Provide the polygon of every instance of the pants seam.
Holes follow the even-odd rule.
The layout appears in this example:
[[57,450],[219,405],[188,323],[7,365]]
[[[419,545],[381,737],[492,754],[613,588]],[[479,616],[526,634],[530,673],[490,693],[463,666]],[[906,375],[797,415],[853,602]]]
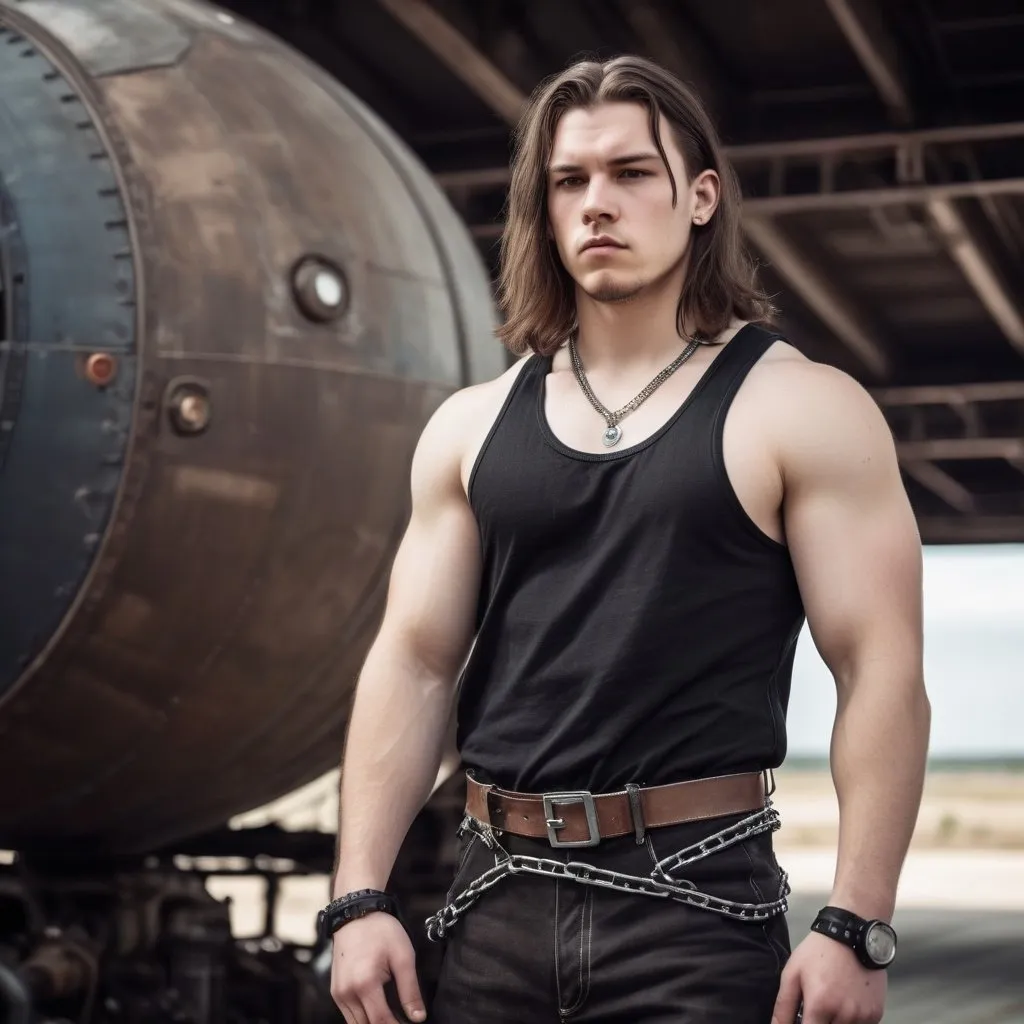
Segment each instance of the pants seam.
[[560,946],[559,931],[559,906],[560,880],[556,879],[555,884],[554,916],[553,939],[555,974],[556,998],[559,1009],[562,1003],[559,951]]
[[656,850],[654,848],[652,838],[649,832],[645,835],[645,845],[651,860],[652,870],[657,868],[659,860]]
[[[590,950],[593,914],[592,909],[592,893],[588,887],[584,892],[584,901],[581,909],[580,928],[579,979],[579,992],[577,1000],[568,1008],[561,1008],[561,995],[559,991],[559,1014],[564,1018],[576,1013],[582,1006],[589,990],[590,972],[590,963],[589,954]],[[584,979],[584,962],[586,950],[586,983]]]
[[457,889],[470,857],[480,837],[474,832],[472,837],[469,841],[462,856],[458,862],[453,878],[446,897],[446,903],[450,903],[457,894],[455,889]]
[[[782,963],[777,949],[768,932],[768,921],[763,921],[760,925],[766,944],[771,951],[775,960],[777,972],[781,975],[782,969]],[[752,858],[746,843],[739,844],[744,851],[751,869],[750,882],[751,887],[758,901],[764,903],[764,897],[755,879],[755,870]]]
[[586,978],[583,990],[584,994],[581,998],[581,1003],[586,996],[589,995],[589,990],[591,978],[592,952],[593,908],[593,897],[591,893],[591,900],[588,906],[587,929],[586,956]]

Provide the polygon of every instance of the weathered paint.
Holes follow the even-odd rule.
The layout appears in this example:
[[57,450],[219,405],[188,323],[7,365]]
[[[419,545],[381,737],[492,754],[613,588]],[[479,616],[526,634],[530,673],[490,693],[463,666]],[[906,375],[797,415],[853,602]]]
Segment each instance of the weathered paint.
[[[52,196],[40,180],[33,201],[59,208],[48,230],[90,236],[101,202],[118,206],[118,226],[116,295],[90,294],[91,307],[130,329],[106,343],[72,317],[65,325],[68,359],[116,349],[118,376],[105,392],[68,370],[59,392],[80,409],[75,427],[48,396],[57,441],[73,429],[95,430],[118,455],[77,476],[59,475],[64,504],[53,523],[79,517],[81,550],[75,566],[58,562],[71,584],[38,632],[31,664],[0,693],[0,778],[19,780],[0,789],[0,844],[26,848],[75,841],[81,850],[133,851],[208,829],[316,777],[337,761],[355,676],[379,620],[390,562],[406,516],[410,455],[427,416],[455,389],[503,370],[487,276],[464,228],[422,167],[382,122],[325,73],[273,38],[236,19],[227,25],[201,5],[177,0],[93,4],[91,0],[0,1],[0,24],[24,36],[59,82],[39,80],[33,104],[53,123],[54,86],[64,86],[104,154],[67,168],[71,175],[105,167],[109,183]],[[349,296],[345,316],[324,325],[305,318],[291,294],[291,271],[306,255],[320,255],[342,269]],[[169,391],[184,379],[209,395],[211,423],[195,436],[174,430],[167,406]],[[32,268],[31,285],[42,304],[67,280],[87,281],[96,246],[63,256],[64,278]],[[21,614],[16,596],[36,563],[23,559],[21,578],[0,578],[5,612]],[[62,342],[52,327],[18,341],[55,359]],[[51,133],[32,133],[25,163],[52,162]],[[7,102],[6,61],[0,55],[0,108]],[[0,180],[7,180],[7,147],[0,126]],[[108,503],[102,518],[89,503],[98,489]],[[80,36],[65,29],[85,18],[93,28]],[[102,403],[124,405],[117,418]]]

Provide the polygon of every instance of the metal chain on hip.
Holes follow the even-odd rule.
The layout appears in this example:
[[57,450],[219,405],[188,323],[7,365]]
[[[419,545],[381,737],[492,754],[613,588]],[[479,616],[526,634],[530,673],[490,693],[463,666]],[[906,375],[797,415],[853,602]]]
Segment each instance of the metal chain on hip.
[[574,336],[570,336],[568,346],[573,372],[581,389],[594,409],[605,419],[607,425],[602,437],[603,444],[607,447],[614,447],[621,440],[622,432],[619,422],[626,416],[637,408],[681,366],[689,359],[701,344],[699,340],[695,338],[690,341],[686,348],[628,403],[614,412],[607,409],[597,398],[589,384],[576,346]]
[[493,838],[497,830],[468,819],[465,823],[496,855],[496,864],[471,883],[447,905],[425,921],[429,941],[439,941],[484,893],[506,877],[519,874],[536,875],[665,899],[670,899],[733,918],[756,922],[764,921],[788,910],[788,897],[791,892],[787,873],[780,870],[780,897],[761,903],[742,903],[700,892],[689,881],[673,879],[667,872],[679,869],[756,835],[777,830],[781,824],[778,813],[770,803],[765,808],[722,830],[660,861],[649,876],[636,876],[580,862],[567,862],[509,853]]

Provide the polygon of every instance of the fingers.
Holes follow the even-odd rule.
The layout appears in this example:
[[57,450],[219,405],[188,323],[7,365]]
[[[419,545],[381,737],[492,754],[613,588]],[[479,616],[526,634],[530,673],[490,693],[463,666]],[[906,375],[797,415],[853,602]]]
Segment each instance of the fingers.
[[879,1024],[882,1015],[859,1005],[854,1001],[839,1002],[833,993],[825,993],[819,992],[809,997],[797,1024]]
[[336,1001],[346,1024],[367,1024],[366,1015],[362,1012],[361,1008],[355,1008],[348,1004]]
[[383,987],[379,986],[363,995],[362,1001],[368,1024],[400,1024],[392,1013],[387,1003]]
[[[780,990],[773,1011],[771,1024],[795,1024],[798,1020],[798,1011],[801,1005],[801,987],[799,973],[783,971],[780,981]],[[812,1024],[804,1014],[799,1024]]]
[[410,945],[406,950],[392,953],[390,962],[392,975],[400,1002],[407,1017],[414,1022],[422,1022],[427,1018],[424,1003],[418,983],[415,966],[415,958],[413,950]]
[[[331,993],[347,1024],[396,1024],[421,1023],[428,1018],[416,974],[416,953],[406,933],[394,931],[392,919],[382,920],[361,930],[336,938],[335,955],[331,976]],[[394,997],[395,993],[402,1006],[399,1013]],[[393,983],[396,992],[389,991]]]
[[881,1013],[858,1005],[854,1000],[838,1004],[833,1000],[822,998],[803,1016],[803,1024],[878,1024],[882,1019]]
[[400,1024],[389,1008],[383,987],[379,984],[373,986],[366,986],[348,995],[344,1001],[336,999],[336,1004],[343,1014],[346,1024]]
[[863,1015],[855,1005],[849,1005],[837,1004],[834,999],[820,997],[809,1002],[802,1015],[802,1019],[798,1024],[877,1024],[881,1017],[871,1017]]
[[341,1011],[347,1024],[400,1024],[389,1008],[383,986],[380,982],[356,986],[348,990],[343,998],[335,996],[335,1003]]
[[[416,974],[415,953],[411,941],[399,922],[387,915],[375,914],[349,924],[335,934],[331,978],[331,995],[348,1024],[401,1024],[422,1024],[427,1017]],[[396,1002],[402,1003],[401,1012]]]
[[802,1017],[801,1024],[844,1024],[840,1020],[833,1015],[832,1012],[823,1008],[818,1008],[811,1006],[804,1011]]
[[[347,978],[343,984],[332,984],[332,997],[345,1018],[346,1024],[373,1024],[372,1018],[368,1018],[368,1005],[372,1000],[373,992],[382,993],[381,983],[369,977],[361,980]],[[393,1017],[381,1018],[391,1024]]]

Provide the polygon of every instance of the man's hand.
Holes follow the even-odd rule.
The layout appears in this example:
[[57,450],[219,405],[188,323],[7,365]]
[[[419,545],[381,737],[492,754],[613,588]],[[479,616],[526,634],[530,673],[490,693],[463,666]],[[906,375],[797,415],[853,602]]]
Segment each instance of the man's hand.
[[782,974],[779,995],[773,1011],[772,1024],[794,1024],[799,1005],[803,1005],[802,1024],[877,1024],[882,1019],[887,988],[886,971],[869,971],[858,962],[853,951],[831,938],[811,932],[795,950]]
[[331,993],[347,1024],[399,1024],[388,1005],[383,986],[393,979],[407,1019],[419,1023],[427,1019],[416,975],[414,949],[406,932],[398,920],[385,912],[374,912],[343,926],[334,934],[331,982]]

